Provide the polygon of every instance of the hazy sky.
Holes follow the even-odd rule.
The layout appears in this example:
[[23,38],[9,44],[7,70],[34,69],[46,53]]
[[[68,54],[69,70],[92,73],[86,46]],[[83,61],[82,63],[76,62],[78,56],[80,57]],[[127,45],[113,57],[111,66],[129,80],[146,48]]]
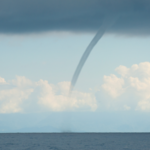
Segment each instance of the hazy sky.
[[[150,2],[147,0],[120,0],[104,0],[79,0],[54,0],[35,0],[12,0],[0,0],[0,49],[1,53],[0,58],[0,116],[3,123],[0,127],[0,132],[25,132],[34,131],[38,132],[47,131],[61,131],[66,130],[85,132],[118,132],[131,131],[146,132],[150,131],[148,118],[150,110],[150,50],[150,20],[149,16],[150,12]],[[119,15],[117,20],[100,40],[93,50],[82,70],[71,97],[68,99],[68,92],[72,76],[79,61],[84,51],[107,16],[113,15]],[[20,118],[24,118],[24,123],[21,123]],[[16,121],[10,126],[13,119]]]

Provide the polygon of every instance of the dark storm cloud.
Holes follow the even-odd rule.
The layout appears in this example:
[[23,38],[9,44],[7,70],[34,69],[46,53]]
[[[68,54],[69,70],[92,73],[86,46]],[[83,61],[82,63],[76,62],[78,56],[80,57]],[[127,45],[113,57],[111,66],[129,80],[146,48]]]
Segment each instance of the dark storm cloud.
[[97,31],[103,21],[105,17],[111,14],[120,14],[119,18],[109,31],[110,32],[120,33],[135,34],[150,34],[150,0],[0,0],[0,33],[16,33],[37,32],[42,31],[55,30],[60,31],[58,30],[80,31],[84,32],[85,31]]

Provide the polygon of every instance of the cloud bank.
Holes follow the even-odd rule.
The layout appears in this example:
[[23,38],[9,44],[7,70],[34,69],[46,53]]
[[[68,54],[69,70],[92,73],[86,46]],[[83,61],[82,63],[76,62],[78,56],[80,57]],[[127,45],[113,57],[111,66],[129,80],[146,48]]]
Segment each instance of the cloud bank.
[[109,76],[104,75],[102,87],[90,92],[72,91],[72,97],[68,98],[70,82],[61,82],[55,85],[50,83],[46,80],[41,80],[34,82],[30,80],[23,76],[16,76],[16,79],[11,80],[7,82],[4,78],[0,77],[0,113],[15,113],[20,112],[18,113],[49,112],[76,111],[135,111],[139,111],[150,112],[150,62],[141,62],[143,63],[133,65],[129,68],[121,65],[114,70],[118,73],[118,76],[114,74],[110,74]]
[[116,107],[118,109],[128,109],[138,110],[145,111],[150,111],[150,63],[148,62],[142,62],[144,63],[136,64],[132,65],[130,69],[125,66],[120,65],[120,66],[115,69],[118,74],[122,76],[120,77],[115,76],[117,75],[112,74],[109,76],[104,76],[104,85],[103,83],[102,88],[106,93],[106,95],[109,95],[111,100],[109,102],[107,101],[112,107]]
[[49,84],[47,80],[41,80],[37,82],[33,82],[23,76],[17,76],[16,79],[6,82],[4,78],[0,77],[0,113],[13,113],[20,112],[24,113],[29,112],[40,112],[51,111],[55,112],[62,111],[77,111],[83,110],[90,111],[94,111],[97,109],[97,105],[96,101],[95,96],[90,93],[86,93],[75,91],[73,92],[72,97],[68,98],[68,95],[70,82],[61,82],[56,85]]
[[110,28],[109,33],[113,33],[139,35],[150,35],[150,0],[70,0],[12,0],[0,0],[0,33],[29,33],[33,32],[54,31],[70,31],[77,32],[75,31],[84,32],[90,32],[97,31],[101,25],[104,20],[106,16],[110,16],[112,14],[116,14],[120,16],[114,25]]

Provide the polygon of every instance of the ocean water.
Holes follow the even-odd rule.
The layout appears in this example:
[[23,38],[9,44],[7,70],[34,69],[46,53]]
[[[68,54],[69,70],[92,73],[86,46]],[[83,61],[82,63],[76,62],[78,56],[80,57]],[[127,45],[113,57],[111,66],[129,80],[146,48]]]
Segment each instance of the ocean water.
[[150,150],[150,134],[148,133],[1,133],[0,136],[0,150]]

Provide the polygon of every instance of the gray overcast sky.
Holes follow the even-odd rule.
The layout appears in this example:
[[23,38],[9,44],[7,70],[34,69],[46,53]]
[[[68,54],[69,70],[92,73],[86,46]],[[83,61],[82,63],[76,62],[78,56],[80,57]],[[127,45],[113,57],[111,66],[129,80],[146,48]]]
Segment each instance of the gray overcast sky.
[[35,32],[53,30],[59,30],[84,31],[97,31],[106,16],[114,14],[118,14],[121,15],[109,32],[121,33],[128,34],[150,34],[150,0],[12,0],[0,0],[0,33],[14,33],[31,32]]

